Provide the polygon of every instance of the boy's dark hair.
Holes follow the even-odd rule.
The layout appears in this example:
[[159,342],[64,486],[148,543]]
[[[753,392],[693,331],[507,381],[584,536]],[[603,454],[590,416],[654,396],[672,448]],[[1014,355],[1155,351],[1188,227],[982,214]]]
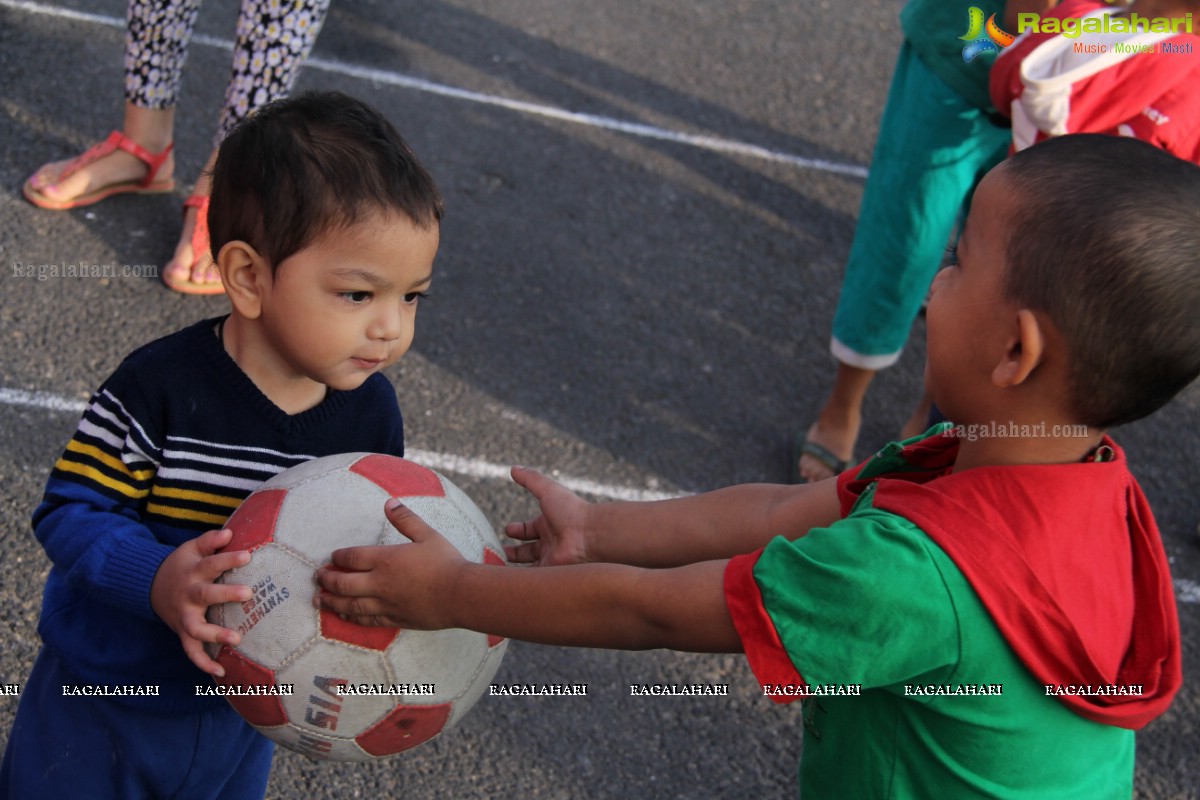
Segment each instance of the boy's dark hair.
[[246,241],[270,262],[272,269],[332,229],[355,224],[372,211],[402,212],[422,229],[438,225],[443,213],[442,199],[433,180],[392,124],[380,113],[359,100],[337,92],[316,92],[272,102],[243,120],[222,142],[214,169],[209,215],[210,237],[214,258],[226,243],[236,240]]
[[1069,402],[1078,422],[1102,429],[1136,420],[1160,408],[1200,373],[1200,168],[1146,143],[1129,138],[1096,134],[1079,134],[1053,138],[1016,154],[1001,166],[1014,195],[1007,246],[1006,298],[1020,306],[1044,312],[1065,338],[1069,353]]

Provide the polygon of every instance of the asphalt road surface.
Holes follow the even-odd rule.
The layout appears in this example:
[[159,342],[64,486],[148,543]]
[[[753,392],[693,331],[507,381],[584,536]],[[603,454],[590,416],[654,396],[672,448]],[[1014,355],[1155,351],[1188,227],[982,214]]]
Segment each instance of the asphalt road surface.
[[[385,110],[431,169],[448,202],[432,300],[422,307],[415,349],[390,372],[407,417],[410,447],[458,481],[496,524],[530,515],[533,505],[502,473],[513,462],[549,469],[600,499],[698,491],[738,482],[786,480],[786,441],[815,411],[832,370],[827,343],[834,304],[899,36],[899,0],[788,3],[757,0],[565,3],[554,0],[337,0],[298,88],[343,89]],[[151,276],[44,280],[16,276],[15,264],[113,264],[144,276],[166,263],[176,238],[184,186],[172,197],[121,198],[65,214],[38,210],[21,199],[20,183],[42,162],[75,154],[119,124],[124,6],[121,0],[59,0],[48,4],[0,1],[0,480],[0,685],[22,683],[38,647],[35,626],[47,561],[29,531],[28,517],[88,395],[133,347],[226,308],[224,298],[181,298]],[[798,707],[777,707],[763,697],[742,657],[571,650],[513,643],[498,680],[588,684],[587,697],[486,697],[456,730],[404,756],[362,766],[320,764],[280,751],[268,793],[279,798],[642,797],[646,798],[794,797],[801,727]],[[1194,387],[1154,417],[1117,432],[1158,516],[1174,569],[1188,671],[1200,660],[1200,510],[1191,478],[1200,448],[1200,391]],[[203,7],[183,86],[177,140],[181,177],[194,176],[208,150],[228,70],[236,3],[214,0]],[[1189,681],[1169,712],[1139,735],[1137,795],[1148,798],[1200,797],[1198,684]],[[918,321],[907,353],[871,390],[859,456],[895,435],[919,393],[924,330]],[[630,683],[728,684],[728,697],[633,697]],[[0,696],[0,743],[5,741],[17,698]]]

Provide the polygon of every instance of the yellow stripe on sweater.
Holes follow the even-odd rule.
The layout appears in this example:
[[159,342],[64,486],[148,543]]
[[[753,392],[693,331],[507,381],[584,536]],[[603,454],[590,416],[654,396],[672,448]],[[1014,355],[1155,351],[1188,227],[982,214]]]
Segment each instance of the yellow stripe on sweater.
[[110,453],[93,445],[84,444],[73,438],[67,445],[65,450],[87,456],[116,471],[129,476],[131,483],[148,481],[154,474],[154,469],[136,470],[130,470],[127,464]]
[[146,507],[146,513],[164,517],[207,523],[217,526],[223,526],[229,515],[222,515],[188,509],[179,508],[155,503],[148,503]]
[[194,490],[156,486],[151,489],[152,495],[174,499],[199,502],[220,507],[237,508],[242,502],[241,498],[220,495]]
[[63,456],[56,464],[56,469],[63,472],[73,473],[87,478],[94,482],[133,499],[140,499],[146,497],[149,492],[144,489],[140,490],[126,483],[115,480],[94,467],[68,460]]

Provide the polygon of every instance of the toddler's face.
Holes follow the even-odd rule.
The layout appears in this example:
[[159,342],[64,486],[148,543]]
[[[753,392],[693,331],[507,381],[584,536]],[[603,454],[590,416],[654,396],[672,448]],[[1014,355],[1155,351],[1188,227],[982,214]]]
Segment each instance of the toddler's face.
[[421,229],[404,215],[374,213],[352,227],[332,230],[279,264],[263,302],[262,319],[279,360],[280,369],[339,390],[351,390],[361,385],[368,377],[398,360],[412,345],[418,301],[431,284],[433,264],[439,242],[439,228]]

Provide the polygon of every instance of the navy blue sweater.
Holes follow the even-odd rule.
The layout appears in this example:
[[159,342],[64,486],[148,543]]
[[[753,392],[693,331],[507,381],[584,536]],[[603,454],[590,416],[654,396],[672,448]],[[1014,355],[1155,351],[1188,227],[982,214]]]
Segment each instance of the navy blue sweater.
[[172,549],[208,530],[220,528],[239,503],[262,482],[289,467],[324,455],[363,451],[403,456],[403,424],[392,385],[381,374],[372,375],[360,388],[347,392],[330,390],[323,402],[307,411],[290,416],[272,403],[226,353],[217,335],[218,319],[209,319],[144,346],[130,354],[92,398],[73,437],[51,473],[43,500],[33,514],[34,531],[53,564],[45,590],[39,630],[45,646],[57,653],[84,682],[99,685],[159,685],[160,696],[121,698],[137,706],[167,713],[200,709],[225,702],[222,698],[196,697],[195,686],[212,682],[185,656],[178,636],[151,610],[150,588],[157,569]]

